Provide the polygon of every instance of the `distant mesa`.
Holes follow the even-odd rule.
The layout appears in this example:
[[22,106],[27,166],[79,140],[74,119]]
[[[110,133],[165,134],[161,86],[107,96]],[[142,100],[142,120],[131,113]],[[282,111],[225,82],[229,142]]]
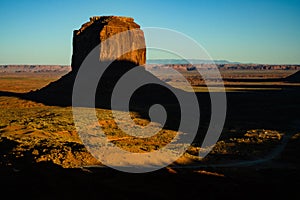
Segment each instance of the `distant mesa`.
[[241,64],[238,62],[233,62],[225,60],[212,60],[194,59],[148,59],[147,62],[147,64],[179,64],[183,65],[190,64],[214,64],[218,65],[231,64]]
[[33,73],[66,73],[70,71],[71,71],[71,67],[67,65],[0,65],[0,73],[28,73],[26,72]]

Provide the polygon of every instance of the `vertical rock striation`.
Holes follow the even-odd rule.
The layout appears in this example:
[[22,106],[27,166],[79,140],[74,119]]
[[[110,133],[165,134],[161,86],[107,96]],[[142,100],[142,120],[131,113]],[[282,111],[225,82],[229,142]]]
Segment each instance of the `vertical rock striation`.
[[[73,49],[72,62],[71,66],[73,71],[77,71],[85,58],[96,46],[110,37],[116,35],[114,39],[113,43],[106,43],[106,45],[100,45],[99,54],[99,61],[111,61],[115,60],[120,61],[126,61],[131,62],[136,65],[144,65],[146,61],[146,52],[144,34],[139,25],[135,23],[133,18],[126,17],[110,16],[97,16],[95,17],[91,17],[89,22],[82,25],[80,29],[73,32]],[[137,43],[139,47],[144,47],[137,50],[131,51],[115,59],[113,55],[120,55],[120,51],[123,49],[132,49],[136,48]],[[133,30],[129,34],[123,35],[125,34],[115,35],[128,30]]]

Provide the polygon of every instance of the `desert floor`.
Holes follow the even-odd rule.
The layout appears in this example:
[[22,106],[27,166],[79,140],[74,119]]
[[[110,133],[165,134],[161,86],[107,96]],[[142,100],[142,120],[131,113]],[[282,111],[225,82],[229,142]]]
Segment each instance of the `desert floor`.
[[[300,88],[299,84],[290,84],[279,82],[273,83],[257,82],[248,87],[250,83],[225,83],[227,92],[228,110],[224,128],[217,143],[206,157],[198,158],[199,151],[205,151],[197,138],[180,159],[167,167],[157,171],[141,174],[133,174],[117,171],[104,166],[88,152],[77,133],[72,116],[72,107],[68,106],[62,107],[43,104],[21,98],[18,94],[41,88],[50,82],[58,79],[64,74],[46,73],[16,73],[12,74],[0,74],[0,158],[1,194],[11,197],[18,197],[36,199],[113,199],[176,199],[201,198],[210,199],[223,198],[244,199],[281,197],[287,199],[299,199],[298,189],[300,185]],[[100,124],[109,140],[121,148],[133,152],[149,152],[157,150],[165,145],[176,135],[176,131],[169,129],[164,129],[150,140],[129,137],[120,130],[114,121],[110,110],[97,108],[97,116]],[[136,112],[132,112],[131,116],[138,125],[147,125],[149,121]],[[180,88],[180,82],[174,77],[161,73],[161,79],[170,78],[169,82]],[[193,87],[198,95],[208,95],[205,86],[200,85]],[[243,72],[222,72],[225,77],[236,77],[241,78]],[[279,71],[276,77],[276,72],[272,72],[272,78],[288,76],[291,72]],[[253,74],[247,71],[247,77],[264,77],[261,72]],[[204,121],[203,128],[208,125]]]

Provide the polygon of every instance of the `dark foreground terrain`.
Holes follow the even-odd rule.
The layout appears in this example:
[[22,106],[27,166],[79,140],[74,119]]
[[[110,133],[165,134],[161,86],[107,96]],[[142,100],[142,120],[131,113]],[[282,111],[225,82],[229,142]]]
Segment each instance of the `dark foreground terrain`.
[[107,168],[103,169],[63,169],[57,166],[46,165],[40,164],[19,172],[12,171],[11,169],[1,169],[1,194],[13,199],[16,197],[35,199],[275,199],[299,199],[299,169],[291,168],[278,168],[258,166],[250,167],[241,167],[211,168],[207,167],[195,169],[164,169],[154,172],[143,174],[132,174],[124,173]]
[[[16,197],[35,199],[192,199],[218,199],[269,199],[274,198],[299,199],[300,173],[300,89],[297,83],[276,82],[276,84],[264,83],[255,83],[251,90],[245,89],[248,83],[234,83],[236,90],[227,93],[228,109],[225,125],[220,138],[210,153],[204,158],[198,158],[198,153],[203,150],[201,146],[202,132],[206,130],[208,120],[201,121],[199,132],[197,137],[189,149],[179,160],[168,167],[155,172],[140,174],[131,174],[117,171],[103,166],[89,154],[82,143],[75,129],[70,106],[47,105],[42,102],[22,98],[21,93],[28,92],[45,86],[46,82],[36,80],[46,80],[44,75],[27,76],[18,74],[6,74],[1,76],[0,83],[1,90],[0,101],[1,112],[0,131],[0,171],[1,181],[0,186],[1,196]],[[154,151],[157,147],[161,147],[172,138],[175,128],[171,126],[165,127],[159,138],[153,138],[152,142],[129,138],[120,131],[111,117],[110,111],[104,108],[97,108],[99,123],[107,133],[107,137],[121,147],[131,152],[145,152]],[[197,93],[200,102],[201,110],[203,116],[209,115],[209,110],[207,105],[208,93],[199,89]],[[147,124],[147,118],[143,117],[143,112],[132,112],[132,116],[137,124]],[[60,75],[47,76],[48,82],[58,79]]]

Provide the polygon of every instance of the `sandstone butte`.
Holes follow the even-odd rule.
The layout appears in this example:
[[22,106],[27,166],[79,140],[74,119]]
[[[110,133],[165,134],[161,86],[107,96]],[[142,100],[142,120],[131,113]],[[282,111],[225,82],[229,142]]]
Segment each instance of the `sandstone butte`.
[[[94,16],[96,17],[91,17],[89,22],[83,24],[79,30],[74,30],[73,35],[73,49],[72,62],[71,66],[73,71],[77,71],[85,58],[96,46],[110,37],[114,35],[114,43],[106,43],[106,45],[100,45],[99,48],[100,55],[99,56],[99,61],[108,61],[115,60],[112,55],[115,51],[119,51],[124,48],[131,49],[135,48],[138,43],[138,46],[143,48],[129,52],[121,56],[116,59],[118,61],[126,61],[131,62],[136,65],[144,65],[146,61],[146,54],[145,41],[144,34],[139,25],[135,23],[133,18],[128,17],[110,16]],[[135,30],[130,32],[130,34],[123,35],[121,34],[117,35],[117,34],[129,30]]]
[[[100,65],[96,67],[101,67],[101,62],[113,61],[109,67],[109,69],[101,78],[101,83],[98,84],[104,87],[100,90],[105,92],[98,95],[101,95],[101,103],[105,102],[105,96],[111,92],[118,79],[127,71],[133,67],[145,65],[146,59],[146,50],[144,34],[139,25],[135,23],[133,18],[128,17],[110,16],[98,16],[94,17],[91,17],[89,22],[83,24],[79,30],[73,30],[73,51],[71,65],[72,70],[58,80],[49,84],[43,88],[36,91],[29,92],[23,96],[26,98],[52,105],[63,105],[68,106],[72,104],[72,94],[74,82],[79,68],[84,60],[95,47],[99,48],[99,56],[98,60]],[[128,52],[116,58],[112,57],[117,52],[119,52],[123,49],[137,49]],[[102,42],[109,38],[113,38],[110,43],[103,44]],[[130,34],[117,34],[125,31],[130,31]]]

